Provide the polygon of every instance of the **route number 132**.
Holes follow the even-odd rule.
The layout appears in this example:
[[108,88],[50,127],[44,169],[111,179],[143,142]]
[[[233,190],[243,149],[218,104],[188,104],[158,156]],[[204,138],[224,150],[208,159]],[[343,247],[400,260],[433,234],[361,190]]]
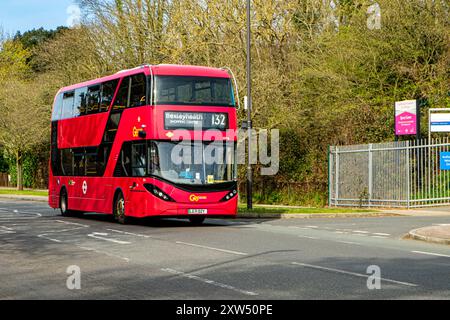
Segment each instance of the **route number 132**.
[[224,114],[214,114],[212,117],[212,125],[215,126],[225,127],[226,125],[226,115]]

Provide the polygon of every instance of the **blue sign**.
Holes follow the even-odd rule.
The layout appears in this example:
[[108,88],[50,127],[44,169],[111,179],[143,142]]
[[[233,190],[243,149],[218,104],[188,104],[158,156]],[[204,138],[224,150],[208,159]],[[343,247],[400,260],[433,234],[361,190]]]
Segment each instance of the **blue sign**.
[[443,170],[450,170],[450,152],[441,152],[440,155],[440,169]]

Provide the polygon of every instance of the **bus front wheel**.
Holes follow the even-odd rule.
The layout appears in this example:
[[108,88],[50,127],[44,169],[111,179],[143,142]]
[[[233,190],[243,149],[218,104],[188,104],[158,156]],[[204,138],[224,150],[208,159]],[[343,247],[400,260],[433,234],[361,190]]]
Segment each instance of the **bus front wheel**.
[[114,218],[118,223],[123,224],[127,224],[128,220],[127,216],[125,214],[125,202],[123,194],[120,192],[117,196],[114,205],[114,213],[113,211]]

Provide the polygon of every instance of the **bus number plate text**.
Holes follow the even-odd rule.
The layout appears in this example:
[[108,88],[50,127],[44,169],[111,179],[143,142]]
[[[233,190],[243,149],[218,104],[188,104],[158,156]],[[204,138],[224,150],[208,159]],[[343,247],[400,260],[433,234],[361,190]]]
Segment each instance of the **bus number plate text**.
[[204,215],[208,213],[208,210],[206,209],[189,209],[188,212],[188,214],[193,214]]

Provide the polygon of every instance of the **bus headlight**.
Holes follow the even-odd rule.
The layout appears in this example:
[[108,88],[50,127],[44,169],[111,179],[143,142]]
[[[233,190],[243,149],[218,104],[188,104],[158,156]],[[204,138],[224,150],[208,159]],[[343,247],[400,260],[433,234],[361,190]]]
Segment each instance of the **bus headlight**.
[[151,184],[145,184],[144,187],[152,194],[156,197],[168,202],[175,202],[172,198],[160,189],[157,187]]

